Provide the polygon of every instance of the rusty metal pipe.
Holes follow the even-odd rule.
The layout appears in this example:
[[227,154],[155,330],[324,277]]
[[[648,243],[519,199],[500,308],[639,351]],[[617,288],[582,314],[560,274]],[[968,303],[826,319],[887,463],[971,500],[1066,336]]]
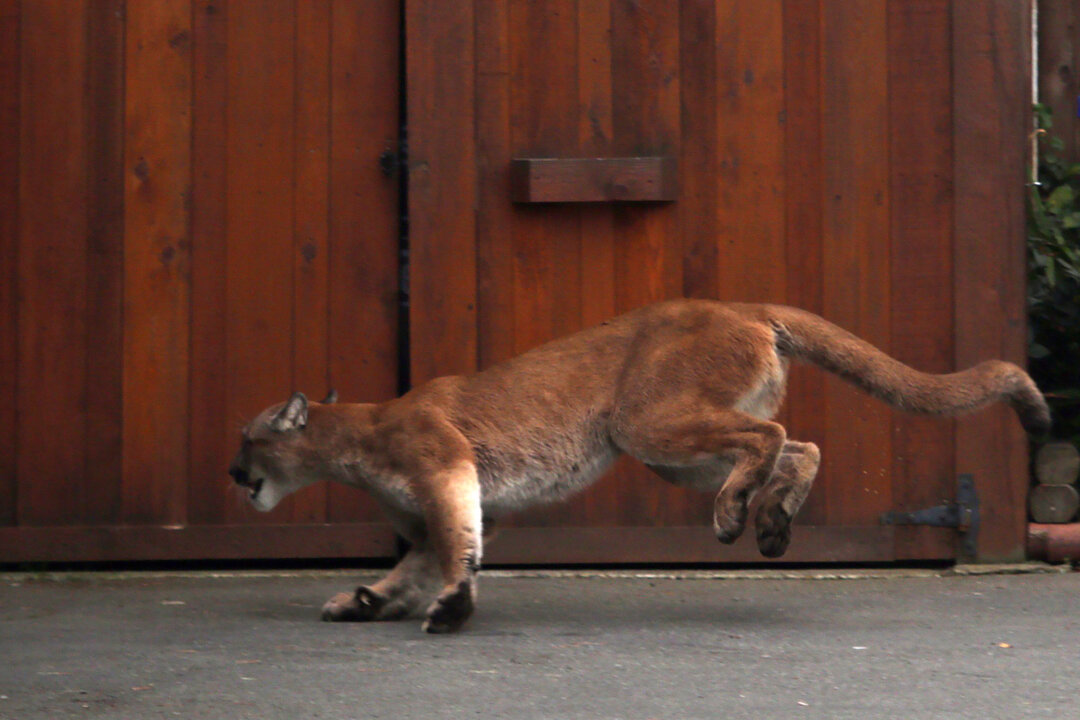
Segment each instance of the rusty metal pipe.
[[1027,546],[1027,554],[1030,559],[1056,563],[1072,560],[1080,560],[1080,523],[1051,524],[1037,523],[1030,523],[1028,527]]

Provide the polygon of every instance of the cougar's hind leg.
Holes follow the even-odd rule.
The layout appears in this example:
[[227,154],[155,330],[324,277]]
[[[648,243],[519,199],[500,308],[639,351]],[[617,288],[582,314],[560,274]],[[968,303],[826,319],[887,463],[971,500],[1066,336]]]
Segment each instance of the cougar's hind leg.
[[784,428],[776,423],[762,420],[734,409],[704,406],[689,401],[667,405],[680,408],[679,416],[650,414],[646,409],[617,419],[613,437],[622,450],[651,466],[662,468],[691,468],[712,463],[719,459],[730,462],[731,469],[716,498],[714,506],[714,529],[719,540],[725,543],[734,542],[744,531],[750,498],[771,476],[786,438]]
[[772,476],[761,493],[762,498],[755,517],[756,533],[759,550],[764,556],[773,558],[782,556],[788,548],[791,538],[791,522],[809,494],[820,463],[820,451],[814,443],[787,441]]

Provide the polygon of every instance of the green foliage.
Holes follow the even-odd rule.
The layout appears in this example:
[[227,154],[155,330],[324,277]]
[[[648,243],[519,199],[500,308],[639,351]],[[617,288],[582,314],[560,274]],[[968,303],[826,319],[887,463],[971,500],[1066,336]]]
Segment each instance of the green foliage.
[[1063,142],[1049,133],[1051,126],[1050,112],[1045,106],[1035,105],[1037,126],[1040,131],[1040,154],[1038,184],[1031,187],[1028,199],[1027,251],[1028,255],[1029,363],[1031,375],[1046,394],[1054,413],[1054,435],[1080,445],[1080,164],[1062,156]]

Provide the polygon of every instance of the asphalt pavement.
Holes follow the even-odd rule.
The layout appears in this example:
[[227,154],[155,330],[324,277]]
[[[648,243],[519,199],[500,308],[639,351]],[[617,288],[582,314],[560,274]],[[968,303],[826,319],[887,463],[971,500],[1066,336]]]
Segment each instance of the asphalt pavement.
[[0,717],[20,720],[66,718],[466,718],[908,718],[1080,718],[1080,573],[953,575],[931,570],[861,572],[745,573],[728,575],[647,573],[542,575],[482,574],[478,612],[460,635],[424,636],[418,620],[369,624],[320,623],[319,607],[333,593],[354,587],[369,572],[0,574]]

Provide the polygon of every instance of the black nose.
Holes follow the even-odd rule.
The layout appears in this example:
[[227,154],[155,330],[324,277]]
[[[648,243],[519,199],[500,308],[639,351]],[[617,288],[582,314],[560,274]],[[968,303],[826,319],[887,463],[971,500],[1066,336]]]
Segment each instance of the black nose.
[[249,475],[247,471],[236,465],[232,465],[229,470],[229,474],[237,484],[245,485],[249,483]]

